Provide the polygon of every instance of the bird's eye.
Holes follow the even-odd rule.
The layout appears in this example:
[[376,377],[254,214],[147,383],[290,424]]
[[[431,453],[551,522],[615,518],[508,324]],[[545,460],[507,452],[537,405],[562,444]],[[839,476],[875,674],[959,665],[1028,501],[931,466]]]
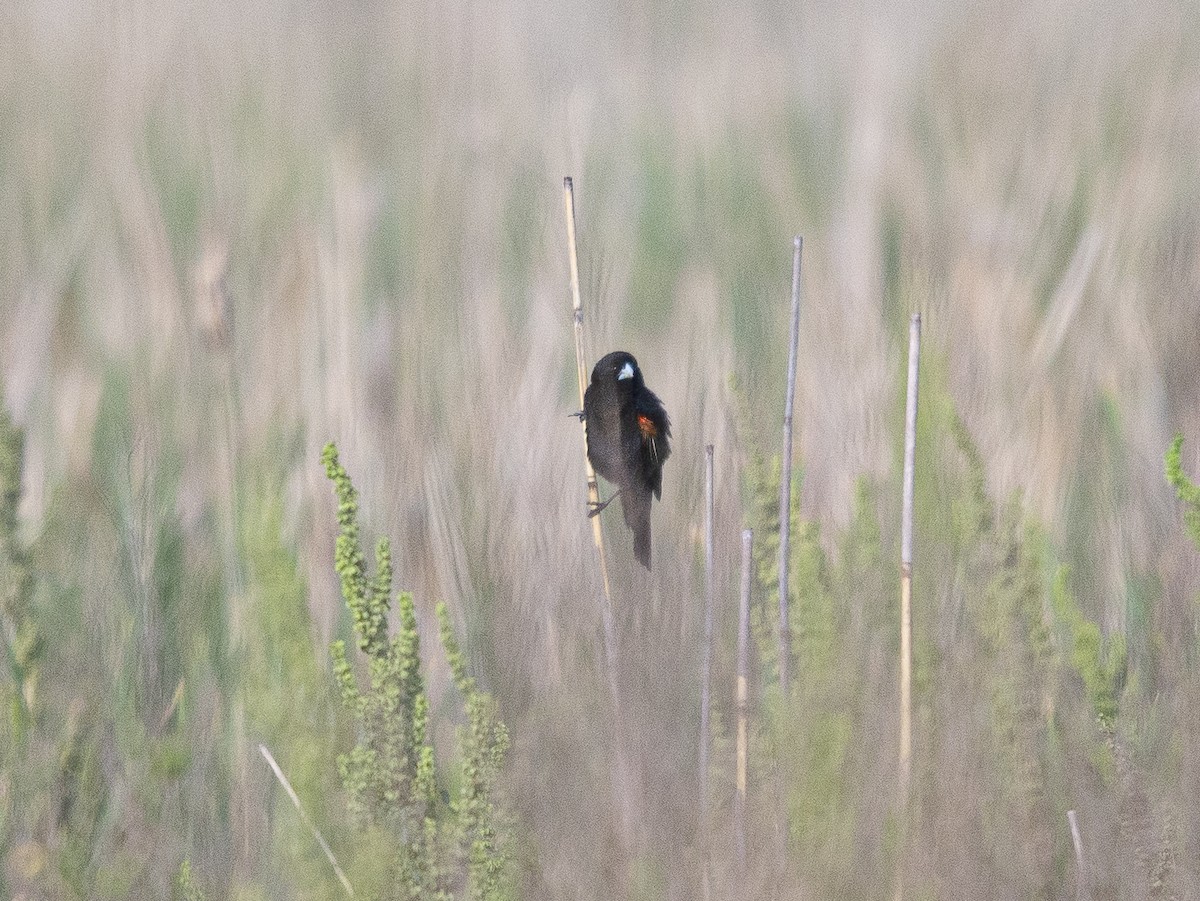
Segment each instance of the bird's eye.
[[632,362],[626,361],[617,374],[617,380],[625,380],[633,377],[634,373],[634,368]]

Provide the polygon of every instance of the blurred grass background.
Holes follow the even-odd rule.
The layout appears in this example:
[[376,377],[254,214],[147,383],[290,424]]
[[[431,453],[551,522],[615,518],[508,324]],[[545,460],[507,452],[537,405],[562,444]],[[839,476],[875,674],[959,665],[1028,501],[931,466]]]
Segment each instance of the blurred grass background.
[[[1185,470],[1200,473],[1200,25],[1188,4],[1112,2],[681,4],[668,0],[292,3],[55,0],[0,9],[0,378],[5,408],[24,440],[19,513],[7,542],[5,625],[10,670],[0,800],[4,893],[27,898],[166,897],[184,856],[210,898],[334,897],[340,889],[253,747],[268,743],[341,857],[356,855],[333,760],[353,739],[330,679],[327,644],[349,630],[331,565],[335,510],[317,455],[334,438],[359,487],[368,529],[392,536],[398,584],[414,590],[435,699],[450,677],[436,653],[434,602],[448,601],[475,672],[495,695],[515,741],[505,785],[518,819],[521,880],[527,898],[697,898],[703,854],[696,809],[704,444],[716,444],[719,599],[713,856],[717,892],[882,898],[900,861],[918,897],[1064,897],[1081,879],[1094,898],[1191,897],[1200,883],[1200,773],[1196,620],[1200,573],[1161,465],[1172,435],[1183,432]],[[655,573],[635,573],[623,529],[608,528],[616,579],[622,734],[613,734],[576,422],[560,185],[575,175],[590,360],[617,346],[633,351],[672,415],[677,442],[655,517]],[[905,327],[912,310],[925,320],[917,510],[915,799],[902,836],[894,809],[895,569]],[[780,700],[771,653],[772,497],[784,385],[789,257],[793,233],[806,236],[798,398],[797,699]],[[744,519],[760,530],[750,881],[734,880],[728,831],[736,533]],[[1064,814],[1079,809],[1087,864],[1076,872]]]

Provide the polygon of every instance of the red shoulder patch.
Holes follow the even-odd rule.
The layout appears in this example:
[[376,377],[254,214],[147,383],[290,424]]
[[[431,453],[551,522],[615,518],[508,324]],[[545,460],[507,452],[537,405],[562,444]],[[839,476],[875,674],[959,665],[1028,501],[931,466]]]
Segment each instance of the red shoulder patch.
[[657,427],[651,418],[643,414],[638,414],[638,425],[643,437],[648,439],[656,437],[658,433]]

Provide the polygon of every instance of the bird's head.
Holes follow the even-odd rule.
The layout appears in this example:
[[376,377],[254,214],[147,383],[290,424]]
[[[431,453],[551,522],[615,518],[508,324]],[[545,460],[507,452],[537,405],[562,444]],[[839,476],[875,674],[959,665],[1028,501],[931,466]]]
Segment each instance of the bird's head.
[[643,385],[642,374],[634,357],[626,351],[615,351],[604,356],[594,367],[591,380],[593,384],[615,385],[619,390],[629,391]]

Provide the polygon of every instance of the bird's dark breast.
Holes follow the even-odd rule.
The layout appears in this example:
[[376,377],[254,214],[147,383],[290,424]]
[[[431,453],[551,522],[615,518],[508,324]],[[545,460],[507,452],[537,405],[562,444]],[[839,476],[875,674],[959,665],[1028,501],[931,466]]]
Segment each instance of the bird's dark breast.
[[585,421],[589,458],[597,472],[609,481],[616,483],[623,481],[621,474],[625,468],[621,447],[621,427],[619,406],[614,403],[602,403],[596,388],[589,388],[585,396]]

